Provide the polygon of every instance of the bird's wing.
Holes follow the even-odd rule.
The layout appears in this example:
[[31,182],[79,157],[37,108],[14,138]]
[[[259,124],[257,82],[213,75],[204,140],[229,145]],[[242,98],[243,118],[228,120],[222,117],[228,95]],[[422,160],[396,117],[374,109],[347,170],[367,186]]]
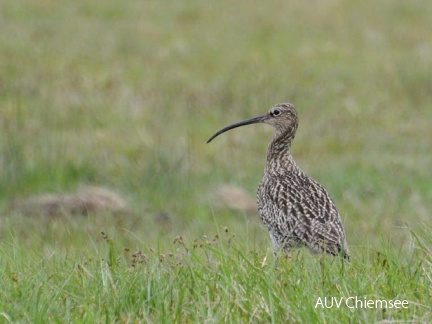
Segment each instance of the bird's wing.
[[338,212],[332,200],[327,192],[322,186],[312,179],[305,176],[300,177],[288,174],[284,177],[279,177],[267,182],[266,199],[267,208],[275,218],[277,231],[284,235],[287,239],[295,241],[312,249],[320,252],[325,251],[332,254],[338,254],[342,248],[344,241],[344,233]]

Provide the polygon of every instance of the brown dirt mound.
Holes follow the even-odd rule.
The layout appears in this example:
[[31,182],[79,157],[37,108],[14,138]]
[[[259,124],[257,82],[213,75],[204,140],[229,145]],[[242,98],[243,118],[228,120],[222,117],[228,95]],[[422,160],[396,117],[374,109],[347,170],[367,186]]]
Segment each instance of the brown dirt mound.
[[243,212],[250,214],[256,214],[257,210],[256,201],[254,197],[243,189],[237,186],[231,185],[220,185],[214,192],[212,196],[212,200],[217,208],[227,208]]
[[94,213],[117,213],[127,210],[127,203],[117,193],[105,188],[93,186],[86,186],[80,188],[74,193],[55,194],[49,193],[14,201],[11,206],[12,211],[28,215],[42,215],[54,217],[66,214],[77,215],[86,215]]

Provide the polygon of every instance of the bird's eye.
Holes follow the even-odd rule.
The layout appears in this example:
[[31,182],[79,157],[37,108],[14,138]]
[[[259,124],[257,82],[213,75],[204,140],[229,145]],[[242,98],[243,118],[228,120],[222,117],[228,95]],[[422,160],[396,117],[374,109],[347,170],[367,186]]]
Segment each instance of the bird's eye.
[[277,109],[275,109],[274,111],[273,109],[272,115],[275,116],[279,116],[281,113],[281,111]]

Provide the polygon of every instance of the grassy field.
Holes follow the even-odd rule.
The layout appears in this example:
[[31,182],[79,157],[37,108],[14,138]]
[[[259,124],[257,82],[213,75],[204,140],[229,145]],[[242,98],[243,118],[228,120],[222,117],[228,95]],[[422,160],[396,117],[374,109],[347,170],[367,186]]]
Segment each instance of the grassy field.
[[[112,323],[157,322],[254,322],[432,322],[432,175],[432,41],[432,3],[428,1],[321,1],[303,2],[273,1],[251,3],[224,1],[52,1],[3,1],[0,5],[0,322],[105,322]],[[206,140],[216,131],[230,123],[258,115],[280,102],[294,102],[300,114],[300,126],[292,150],[299,165],[329,190],[342,215],[353,259],[349,264],[327,257],[319,258],[303,251],[275,265],[268,237],[256,215],[218,207],[212,193],[222,184],[238,185],[253,195],[262,176],[271,127],[258,125],[235,130],[206,145]],[[47,193],[70,193],[87,184],[111,189],[125,199],[128,208],[118,213],[91,212],[86,215],[28,215],[12,203]],[[344,305],[327,309],[316,305],[319,297],[409,300],[408,309],[352,309]]]

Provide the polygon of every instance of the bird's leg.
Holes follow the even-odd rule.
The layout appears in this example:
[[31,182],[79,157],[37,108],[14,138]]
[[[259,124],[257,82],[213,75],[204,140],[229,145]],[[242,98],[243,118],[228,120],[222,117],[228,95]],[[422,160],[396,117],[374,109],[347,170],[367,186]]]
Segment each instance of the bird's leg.
[[326,282],[325,277],[325,265],[323,259],[322,255],[321,257],[320,255],[319,261],[321,270],[321,274],[322,284],[324,286]]
[[291,250],[291,246],[287,240],[285,240],[282,244],[278,245],[278,249],[283,249],[284,256],[286,260],[288,260],[292,258]]

